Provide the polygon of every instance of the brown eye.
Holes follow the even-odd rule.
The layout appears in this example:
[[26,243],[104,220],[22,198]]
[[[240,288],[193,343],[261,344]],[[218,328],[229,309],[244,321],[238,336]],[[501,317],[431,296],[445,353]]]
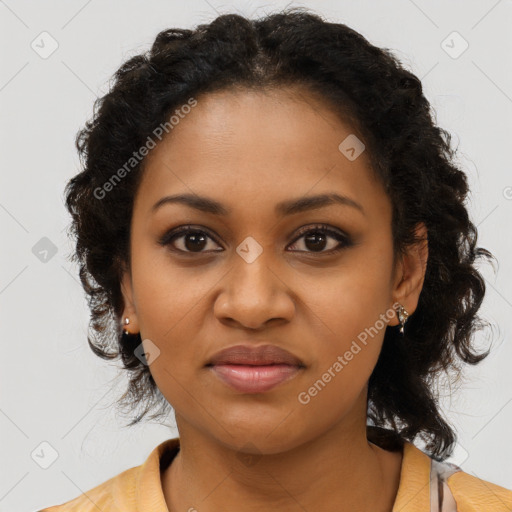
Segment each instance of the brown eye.
[[208,233],[202,230],[195,229],[188,227],[184,227],[177,231],[166,233],[159,242],[162,246],[170,246],[174,250],[187,253],[192,253],[211,252],[211,248],[208,243],[209,240],[216,241]]
[[299,249],[298,252],[325,253],[334,253],[352,245],[350,238],[340,232],[331,229],[323,225],[312,227],[302,231],[301,237],[296,239],[293,245],[297,245],[297,241],[303,239],[303,243],[298,245],[302,245],[306,249]]

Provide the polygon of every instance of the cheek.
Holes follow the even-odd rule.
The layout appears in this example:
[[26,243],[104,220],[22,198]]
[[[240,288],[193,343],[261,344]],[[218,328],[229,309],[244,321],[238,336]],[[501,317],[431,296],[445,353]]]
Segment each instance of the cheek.
[[[324,287],[321,296],[313,297],[315,304],[311,321],[316,324],[312,337],[317,340],[314,353],[314,361],[309,370],[309,375],[295,397],[299,413],[306,423],[312,428],[319,424],[332,424],[339,420],[357,404],[366,406],[366,401],[359,398],[366,389],[366,385],[380,354],[386,326],[385,312],[371,291],[378,292],[375,288],[364,293],[359,289],[352,292],[345,281],[346,287],[334,290]],[[322,321],[314,321],[315,315]]]
[[194,267],[179,266],[172,262],[164,247],[160,250],[145,250],[141,248],[134,253],[132,259],[132,271],[136,304],[141,335],[148,338],[154,338],[166,343],[176,337],[177,333],[183,338],[187,337],[187,330],[201,324],[195,319],[209,291],[215,282],[215,276],[200,266]]
[[311,277],[309,284],[303,282],[304,302],[313,313],[318,316],[330,336],[341,341],[347,342],[349,338],[356,337],[361,331],[374,325],[381,314],[386,312],[391,304],[390,271],[390,263],[383,257],[376,260],[359,255],[354,260],[322,276]]
[[314,355],[315,361],[311,368],[312,382],[320,378],[319,386],[323,390],[317,394],[323,396],[322,400],[337,399],[338,394],[348,400],[356,398],[371,374],[379,356],[387,324],[391,317],[391,298],[389,280],[391,260],[383,256],[379,258],[366,257],[359,255],[353,262],[337,269],[336,273],[331,273],[329,277],[316,282],[316,287],[312,281],[306,303],[311,326],[315,329],[310,335],[317,340]]
[[203,333],[205,322],[205,314],[209,314],[205,304],[218,278],[217,274],[199,266],[187,267],[174,265],[164,251],[144,251],[140,249],[132,258],[132,271],[140,331],[142,340],[150,340],[157,348],[158,357],[150,364],[150,370],[157,385],[170,403],[187,403],[191,396],[184,390],[195,386],[196,371],[204,364],[207,347],[203,346],[205,337]]

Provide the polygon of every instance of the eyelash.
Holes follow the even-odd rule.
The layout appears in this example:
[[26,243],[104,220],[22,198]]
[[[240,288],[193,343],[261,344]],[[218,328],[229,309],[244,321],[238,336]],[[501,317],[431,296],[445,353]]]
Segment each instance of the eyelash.
[[[324,255],[326,254],[331,255],[336,254],[342,250],[353,245],[353,241],[347,236],[323,224],[319,224],[311,227],[304,228],[299,231],[298,235],[291,244],[292,246],[305,235],[316,233],[327,235],[337,240],[340,244],[337,248],[326,251],[295,251],[300,253]],[[159,239],[159,244],[163,246],[172,246],[172,242],[184,235],[193,233],[205,235],[211,239],[217,244],[220,245],[215,238],[207,230],[195,228],[193,226],[187,225],[166,233]],[[186,254],[204,254],[208,252],[202,251],[195,252],[193,251],[186,251],[172,247],[171,248],[172,251]],[[214,252],[222,252],[220,251],[211,251]]]

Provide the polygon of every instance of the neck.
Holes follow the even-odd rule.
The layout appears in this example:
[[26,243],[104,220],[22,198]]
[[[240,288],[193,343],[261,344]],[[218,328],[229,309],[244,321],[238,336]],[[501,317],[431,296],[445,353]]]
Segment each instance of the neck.
[[284,452],[265,454],[247,448],[241,453],[194,429],[180,418],[180,450],[172,463],[163,474],[162,481],[165,498],[170,512],[193,509],[205,512],[240,509],[249,512],[266,510],[270,507],[277,507],[284,512],[301,510],[318,510],[391,512],[398,488],[402,456],[401,452],[387,452],[367,440],[365,427],[356,431],[334,428],[323,435]]

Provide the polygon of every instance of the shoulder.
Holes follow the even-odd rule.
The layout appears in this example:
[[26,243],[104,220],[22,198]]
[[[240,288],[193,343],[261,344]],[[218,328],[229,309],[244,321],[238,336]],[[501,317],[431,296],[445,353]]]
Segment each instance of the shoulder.
[[512,512],[512,491],[463,471],[460,467],[446,461],[442,462],[434,459],[410,442],[405,442],[404,446],[402,468],[397,496],[393,512],[421,512],[425,511],[440,512]]
[[41,510],[38,512],[96,512],[100,510],[103,512],[130,512],[136,508],[130,508],[135,502],[134,495],[135,481],[141,466],[137,466],[127,470],[91,489],[81,494],[75,498],[62,504],[48,507]]
[[48,507],[37,512],[135,512],[140,510],[156,512],[167,511],[161,483],[161,470],[169,465],[181,447],[179,438],[173,438],[165,441],[156,446],[145,461],[141,465],[130,468],[89,490],[80,494],[75,498],[62,504]]
[[457,504],[457,512],[475,512],[479,511],[508,512],[512,511],[512,490],[510,490],[467,473],[461,470],[454,473],[445,480]]

